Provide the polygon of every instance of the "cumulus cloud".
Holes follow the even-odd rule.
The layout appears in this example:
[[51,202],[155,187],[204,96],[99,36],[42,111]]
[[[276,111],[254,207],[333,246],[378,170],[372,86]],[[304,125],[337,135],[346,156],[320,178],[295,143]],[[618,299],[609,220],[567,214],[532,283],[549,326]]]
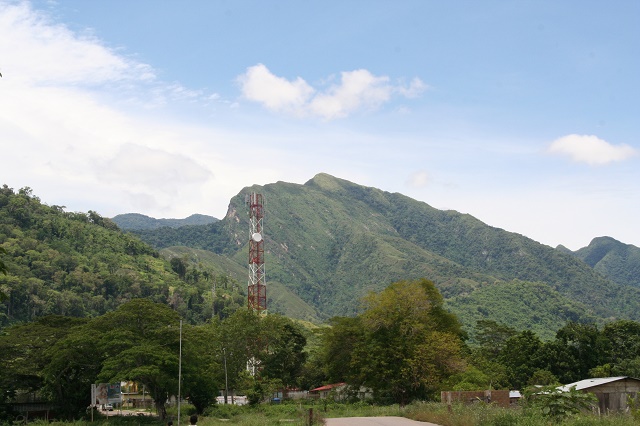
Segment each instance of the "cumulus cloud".
[[568,156],[575,162],[586,163],[590,165],[603,165],[619,161],[623,161],[637,154],[636,150],[630,146],[624,144],[618,145],[614,145],[604,140],[592,135],[583,135],[571,134],[557,139],[550,144],[548,151],[553,154]]
[[418,97],[427,87],[421,80],[416,78],[406,87],[391,84],[388,76],[376,76],[364,69],[355,70],[341,73],[340,81],[321,91],[312,87],[303,79],[299,77],[292,81],[274,75],[263,63],[248,68],[246,72],[238,77],[242,94],[245,98],[263,105],[268,109],[275,112],[285,112],[297,116],[316,116],[328,120],[345,117],[359,110],[370,110],[378,108],[383,104],[390,101],[394,93],[406,97]]
[[284,78],[273,75],[262,63],[248,68],[246,73],[238,77],[238,82],[240,83],[243,96],[249,100],[264,104],[269,109],[275,111],[286,111],[295,113],[300,111],[314,92],[314,89],[299,77],[293,81],[289,81]]

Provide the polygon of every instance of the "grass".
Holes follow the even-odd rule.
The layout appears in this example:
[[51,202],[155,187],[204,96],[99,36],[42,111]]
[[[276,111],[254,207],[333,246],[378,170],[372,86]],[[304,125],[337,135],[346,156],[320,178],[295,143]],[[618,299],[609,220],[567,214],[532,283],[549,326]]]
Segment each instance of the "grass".
[[[327,403],[323,401],[305,401],[303,402],[290,402],[276,405],[264,404],[257,407],[225,405],[214,406],[198,419],[198,426],[234,425],[243,426],[262,426],[279,425],[304,426],[308,425],[309,409],[313,409],[314,425],[323,425],[323,418],[345,417],[401,416],[424,422],[429,422],[442,426],[630,426],[639,424],[630,414],[599,416],[588,413],[573,416],[561,422],[546,418],[536,411],[517,408],[503,408],[485,404],[467,405],[456,404],[449,407],[445,404],[420,402],[411,404],[402,408],[397,405],[379,406],[362,403],[349,404]],[[108,419],[102,417],[95,421],[56,422],[46,423],[42,421],[29,422],[34,426],[162,426],[166,424],[155,417],[121,417],[115,416]],[[189,406],[183,407],[181,414],[181,426],[187,426],[190,412]],[[171,410],[168,414],[173,418],[174,426],[178,426],[175,413]]]
[[547,418],[538,411],[515,408],[504,408],[486,404],[462,405],[453,405],[449,408],[446,404],[436,403],[414,403],[405,408],[404,416],[415,420],[434,423],[443,426],[553,426],[557,425],[570,426],[631,426],[639,424],[630,414],[600,416],[589,413],[585,413],[569,417],[563,421]]

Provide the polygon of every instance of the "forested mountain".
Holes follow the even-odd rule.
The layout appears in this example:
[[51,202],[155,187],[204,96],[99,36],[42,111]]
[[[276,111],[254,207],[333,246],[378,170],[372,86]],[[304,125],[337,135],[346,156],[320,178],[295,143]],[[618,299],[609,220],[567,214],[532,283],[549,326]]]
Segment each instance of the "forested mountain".
[[365,187],[321,173],[303,185],[282,182],[246,188],[231,200],[226,218],[210,224],[132,230],[155,249],[122,231],[111,221],[94,212],[72,213],[44,204],[26,188],[16,193],[6,186],[0,190],[0,245],[7,253],[1,255],[9,274],[0,276],[0,289],[9,296],[1,305],[3,323],[30,320],[46,314],[93,316],[108,312],[126,300],[140,296],[170,304],[195,323],[241,303],[247,277],[249,226],[245,195],[257,191],[265,196],[266,263],[269,310],[319,323],[335,315],[352,315],[360,311],[360,301],[369,291],[381,291],[394,281],[427,278],[435,283],[445,298],[445,305],[459,316],[469,331],[478,320],[488,319],[534,331],[546,339],[568,321],[603,321],[618,318],[640,319],[640,289],[636,280],[638,248],[607,238],[595,239],[590,246],[575,253],[542,245],[524,236],[486,225],[470,215],[438,210],[403,195]]
[[599,237],[592,240],[588,246],[578,250],[572,253],[577,257],[611,280],[619,284],[640,288],[640,248],[627,244],[625,244],[610,237]]
[[138,230],[155,229],[163,227],[177,228],[192,225],[203,225],[215,222],[219,220],[211,216],[199,214],[194,214],[182,219],[157,219],[144,215],[136,213],[119,214],[111,219],[120,229],[127,230]]
[[[65,212],[60,206],[47,206],[26,187],[16,192],[5,185],[0,190],[0,245],[3,249],[0,257],[6,268],[6,274],[0,273],[0,326],[32,320],[51,314],[79,317],[94,317],[113,310],[126,301],[140,297],[169,305],[189,321],[197,323],[216,314],[220,315],[244,304],[244,297],[238,291],[239,287],[223,266],[207,268],[197,264],[188,265],[178,257],[169,261],[160,256],[159,252],[133,235],[124,233],[110,220],[92,211],[87,213]],[[217,283],[217,292],[213,294],[212,289]]]
[[[362,186],[324,174],[319,174],[303,185],[282,182],[246,188],[231,200],[227,216],[214,224],[173,229],[135,231],[143,239],[159,249],[178,245],[211,251],[243,265],[247,264],[249,229],[245,196],[251,192],[261,192],[266,200],[265,230],[266,234],[266,267],[269,299],[285,289],[308,306],[307,312],[325,318],[337,315],[352,315],[360,309],[359,300],[370,291],[379,291],[396,280],[426,278],[436,283],[450,308],[470,327],[479,319],[494,319],[540,330],[556,330],[568,320],[586,321],[591,319],[640,318],[640,289],[607,279],[575,256],[539,243],[524,236],[489,226],[469,215],[439,210],[400,194]],[[514,310],[513,300],[521,301],[527,309]]]

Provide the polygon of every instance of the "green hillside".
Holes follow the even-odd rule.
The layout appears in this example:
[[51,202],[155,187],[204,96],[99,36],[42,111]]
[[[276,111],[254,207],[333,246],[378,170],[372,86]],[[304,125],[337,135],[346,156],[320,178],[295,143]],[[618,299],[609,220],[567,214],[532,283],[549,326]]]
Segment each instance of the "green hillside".
[[124,233],[110,220],[92,211],[87,213],[65,212],[62,207],[45,205],[27,187],[15,192],[5,185],[0,190],[0,245],[4,250],[0,257],[8,272],[0,275],[0,326],[33,320],[39,317],[52,314],[79,317],[92,317],[101,315],[134,298],[145,298],[168,305],[192,322],[201,322],[212,315],[212,306],[217,302],[222,306],[238,305],[237,297],[231,290],[211,296],[211,281],[219,278],[216,273],[200,266],[186,266],[177,273],[171,263],[160,256],[159,252],[131,234]]
[[[231,200],[229,211],[223,220],[206,226],[136,232],[145,240],[159,248],[181,245],[207,250],[229,257],[239,264],[246,264],[249,229],[245,195],[254,192],[262,193],[267,201],[265,218],[267,282],[281,284],[325,318],[337,315],[351,315],[358,311],[360,298],[371,290],[379,291],[395,280],[425,277],[435,282],[452,308],[471,310],[462,302],[477,299],[474,309],[483,308],[487,294],[493,294],[495,305],[509,311],[512,301],[505,293],[492,288],[496,282],[521,282],[538,283],[555,301],[550,305],[547,298],[530,301],[531,309],[512,312],[517,318],[506,317],[504,322],[520,324],[524,329],[536,323],[536,317],[545,318],[543,327],[556,330],[580,311],[579,318],[640,318],[640,291],[636,288],[612,282],[571,254],[538,243],[524,236],[489,226],[471,216],[452,211],[442,211],[402,195],[359,185],[324,174],[319,174],[303,185],[282,182],[246,188]],[[476,316],[464,315],[467,327],[472,327]]]
[[585,247],[574,252],[574,255],[582,260],[604,276],[616,283],[640,288],[640,248],[631,245],[625,244],[610,237],[599,237],[592,240],[589,246]]

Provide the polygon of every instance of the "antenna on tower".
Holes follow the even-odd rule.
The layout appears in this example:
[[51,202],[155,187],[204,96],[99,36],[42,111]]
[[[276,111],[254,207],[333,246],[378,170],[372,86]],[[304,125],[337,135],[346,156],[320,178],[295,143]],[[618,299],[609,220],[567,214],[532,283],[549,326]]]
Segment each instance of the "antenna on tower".
[[267,309],[265,272],[264,261],[264,238],[263,229],[264,207],[264,198],[261,194],[255,193],[251,193],[248,197],[247,203],[249,208],[250,236],[249,241],[249,270],[248,293],[248,308],[258,313],[266,313]]

